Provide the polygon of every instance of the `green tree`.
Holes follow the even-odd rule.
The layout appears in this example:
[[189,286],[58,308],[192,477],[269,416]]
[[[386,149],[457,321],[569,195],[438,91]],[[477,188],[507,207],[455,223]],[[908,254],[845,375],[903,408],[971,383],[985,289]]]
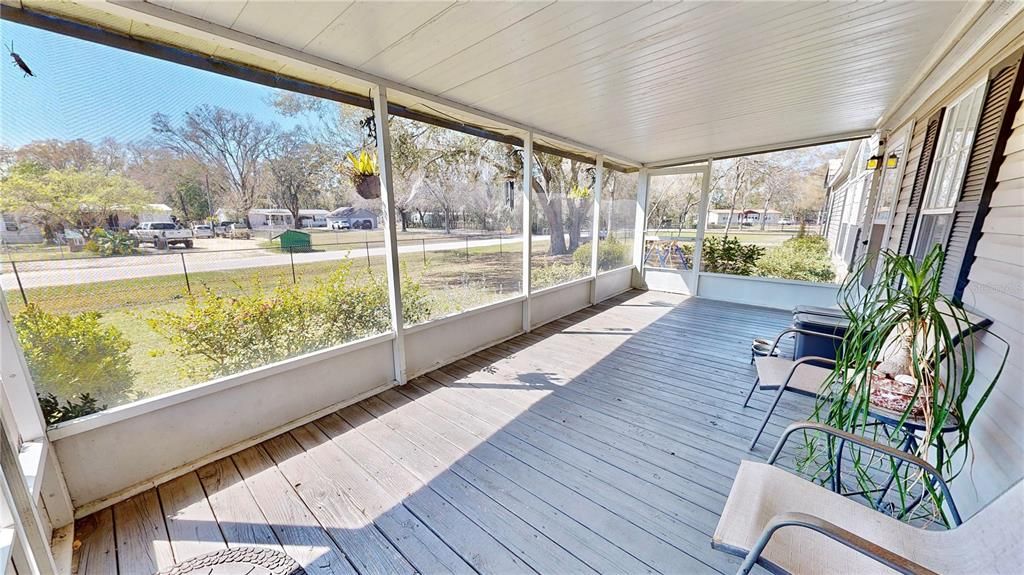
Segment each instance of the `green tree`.
[[109,215],[115,211],[134,211],[153,201],[153,195],[134,181],[120,174],[111,174],[97,167],[82,170],[74,167],[59,169],[46,169],[36,164],[18,163],[0,182],[0,211],[20,214],[29,218],[42,228],[46,237],[51,240],[57,231],[64,226],[76,226],[88,228],[103,224]]

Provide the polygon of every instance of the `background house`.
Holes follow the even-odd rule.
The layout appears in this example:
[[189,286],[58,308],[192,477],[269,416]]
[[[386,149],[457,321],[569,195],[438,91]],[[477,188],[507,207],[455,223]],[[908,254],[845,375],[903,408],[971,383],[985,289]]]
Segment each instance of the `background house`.
[[298,212],[298,221],[297,223],[299,228],[324,228],[328,227],[328,216],[332,213],[328,210],[320,209],[300,209]]
[[331,212],[326,218],[332,227],[339,227],[335,224],[340,224],[345,223],[352,229],[376,229],[378,226],[378,221],[377,214],[373,211],[365,208],[345,207],[341,207]]
[[41,243],[44,239],[43,233],[40,227],[15,213],[0,213],[0,241],[10,244]]
[[729,223],[731,212],[732,225],[745,224],[760,224],[763,215],[766,225],[777,225],[782,218],[782,212],[770,209],[766,211],[754,208],[732,210],[728,209],[713,209],[709,210],[707,223],[713,226],[724,226]]
[[250,227],[254,230],[278,230],[289,229],[295,227],[294,217],[290,211],[285,209],[253,209],[248,212],[248,218]]

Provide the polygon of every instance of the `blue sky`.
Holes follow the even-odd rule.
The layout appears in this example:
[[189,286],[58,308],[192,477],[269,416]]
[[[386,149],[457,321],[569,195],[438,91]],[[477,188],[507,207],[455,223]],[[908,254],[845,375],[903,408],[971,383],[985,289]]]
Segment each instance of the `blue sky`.
[[[0,76],[0,143],[10,147],[17,147],[34,140],[53,138],[66,140],[80,138],[95,142],[109,136],[123,142],[140,140],[150,135],[150,116],[159,111],[179,122],[184,113],[201,104],[217,105],[242,113],[250,113],[266,121],[275,121],[288,129],[296,121],[282,117],[264,99],[275,89],[9,22],[1,21],[0,36],[4,44],[2,72]],[[13,64],[7,51],[13,39],[15,52],[19,53],[37,76],[26,78],[18,67]]]

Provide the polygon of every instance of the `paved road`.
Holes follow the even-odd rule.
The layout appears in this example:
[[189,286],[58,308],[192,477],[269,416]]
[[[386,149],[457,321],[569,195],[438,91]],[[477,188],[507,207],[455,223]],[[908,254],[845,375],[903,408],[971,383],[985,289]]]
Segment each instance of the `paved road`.
[[[289,254],[262,250],[242,251],[180,251],[174,249],[167,253],[149,255],[111,258],[91,258],[22,263],[17,266],[21,283],[25,289],[38,287],[89,283],[183,274],[182,253],[189,273],[246,269],[273,266],[289,265],[291,261]],[[350,250],[322,251],[294,254],[294,263],[299,264],[357,258],[385,256],[385,248],[380,246],[367,249],[363,247]],[[399,246],[399,254],[466,249],[466,239],[461,237],[450,241],[405,244]],[[522,238],[510,237],[469,240],[468,247],[480,247],[501,245],[518,246]],[[17,280],[6,264],[0,276],[0,286],[4,290],[18,289]],[[547,236],[535,236],[535,239],[546,240]]]

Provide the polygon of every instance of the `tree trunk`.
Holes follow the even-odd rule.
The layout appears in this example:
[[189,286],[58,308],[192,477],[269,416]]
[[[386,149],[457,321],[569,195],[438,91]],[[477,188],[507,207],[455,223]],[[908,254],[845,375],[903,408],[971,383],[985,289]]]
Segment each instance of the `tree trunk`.
[[[569,252],[575,252],[581,243],[582,231],[586,221],[586,217],[589,213],[593,203],[592,199],[582,199],[578,200],[571,200],[570,205],[571,213],[569,247]],[[591,242],[595,239],[591,237]]]
[[182,213],[184,221],[186,222],[190,221],[188,212],[187,205],[184,194],[179,191],[178,194],[178,198],[181,205]]
[[761,218],[761,223],[760,228],[763,232],[766,226],[767,218],[768,205],[772,198],[772,194],[767,194],[763,207]]
[[560,202],[543,203],[543,210],[548,224],[549,234],[549,255],[561,255],[567,253],[565,238],[564,226],[562,218],[562,207]]
[[614,196],[614,187],[612,187],[612,191],[609,198],[608,207],[606,211],[606,239],[613,239],[612,220],[612,214],[616,206]]
[[742,166],[736,166],[736,187],[732,191],[732,202],[729,206],[729,218],[725,223],[725,236],[729,237],[729,230],[732,226],[732,216],[736,209],[736,201],[738,201],[741,196],[740,194],[743,190],[743,170]]
[[548,225],[550,238],[549,251],[549,255],[561,255],[567,253],[566,249],[565,238],[562,216],[562,204],[560,198],[554,198],[551,202],[543,189],[534,177],[532,185],[534,191],[541,204]]
[[293,222],[292,227],[297,229],[301,228],[299,217],[299,202],[297,196],[293,196],[292,202],[290,200],[289,210],[293,217]]

